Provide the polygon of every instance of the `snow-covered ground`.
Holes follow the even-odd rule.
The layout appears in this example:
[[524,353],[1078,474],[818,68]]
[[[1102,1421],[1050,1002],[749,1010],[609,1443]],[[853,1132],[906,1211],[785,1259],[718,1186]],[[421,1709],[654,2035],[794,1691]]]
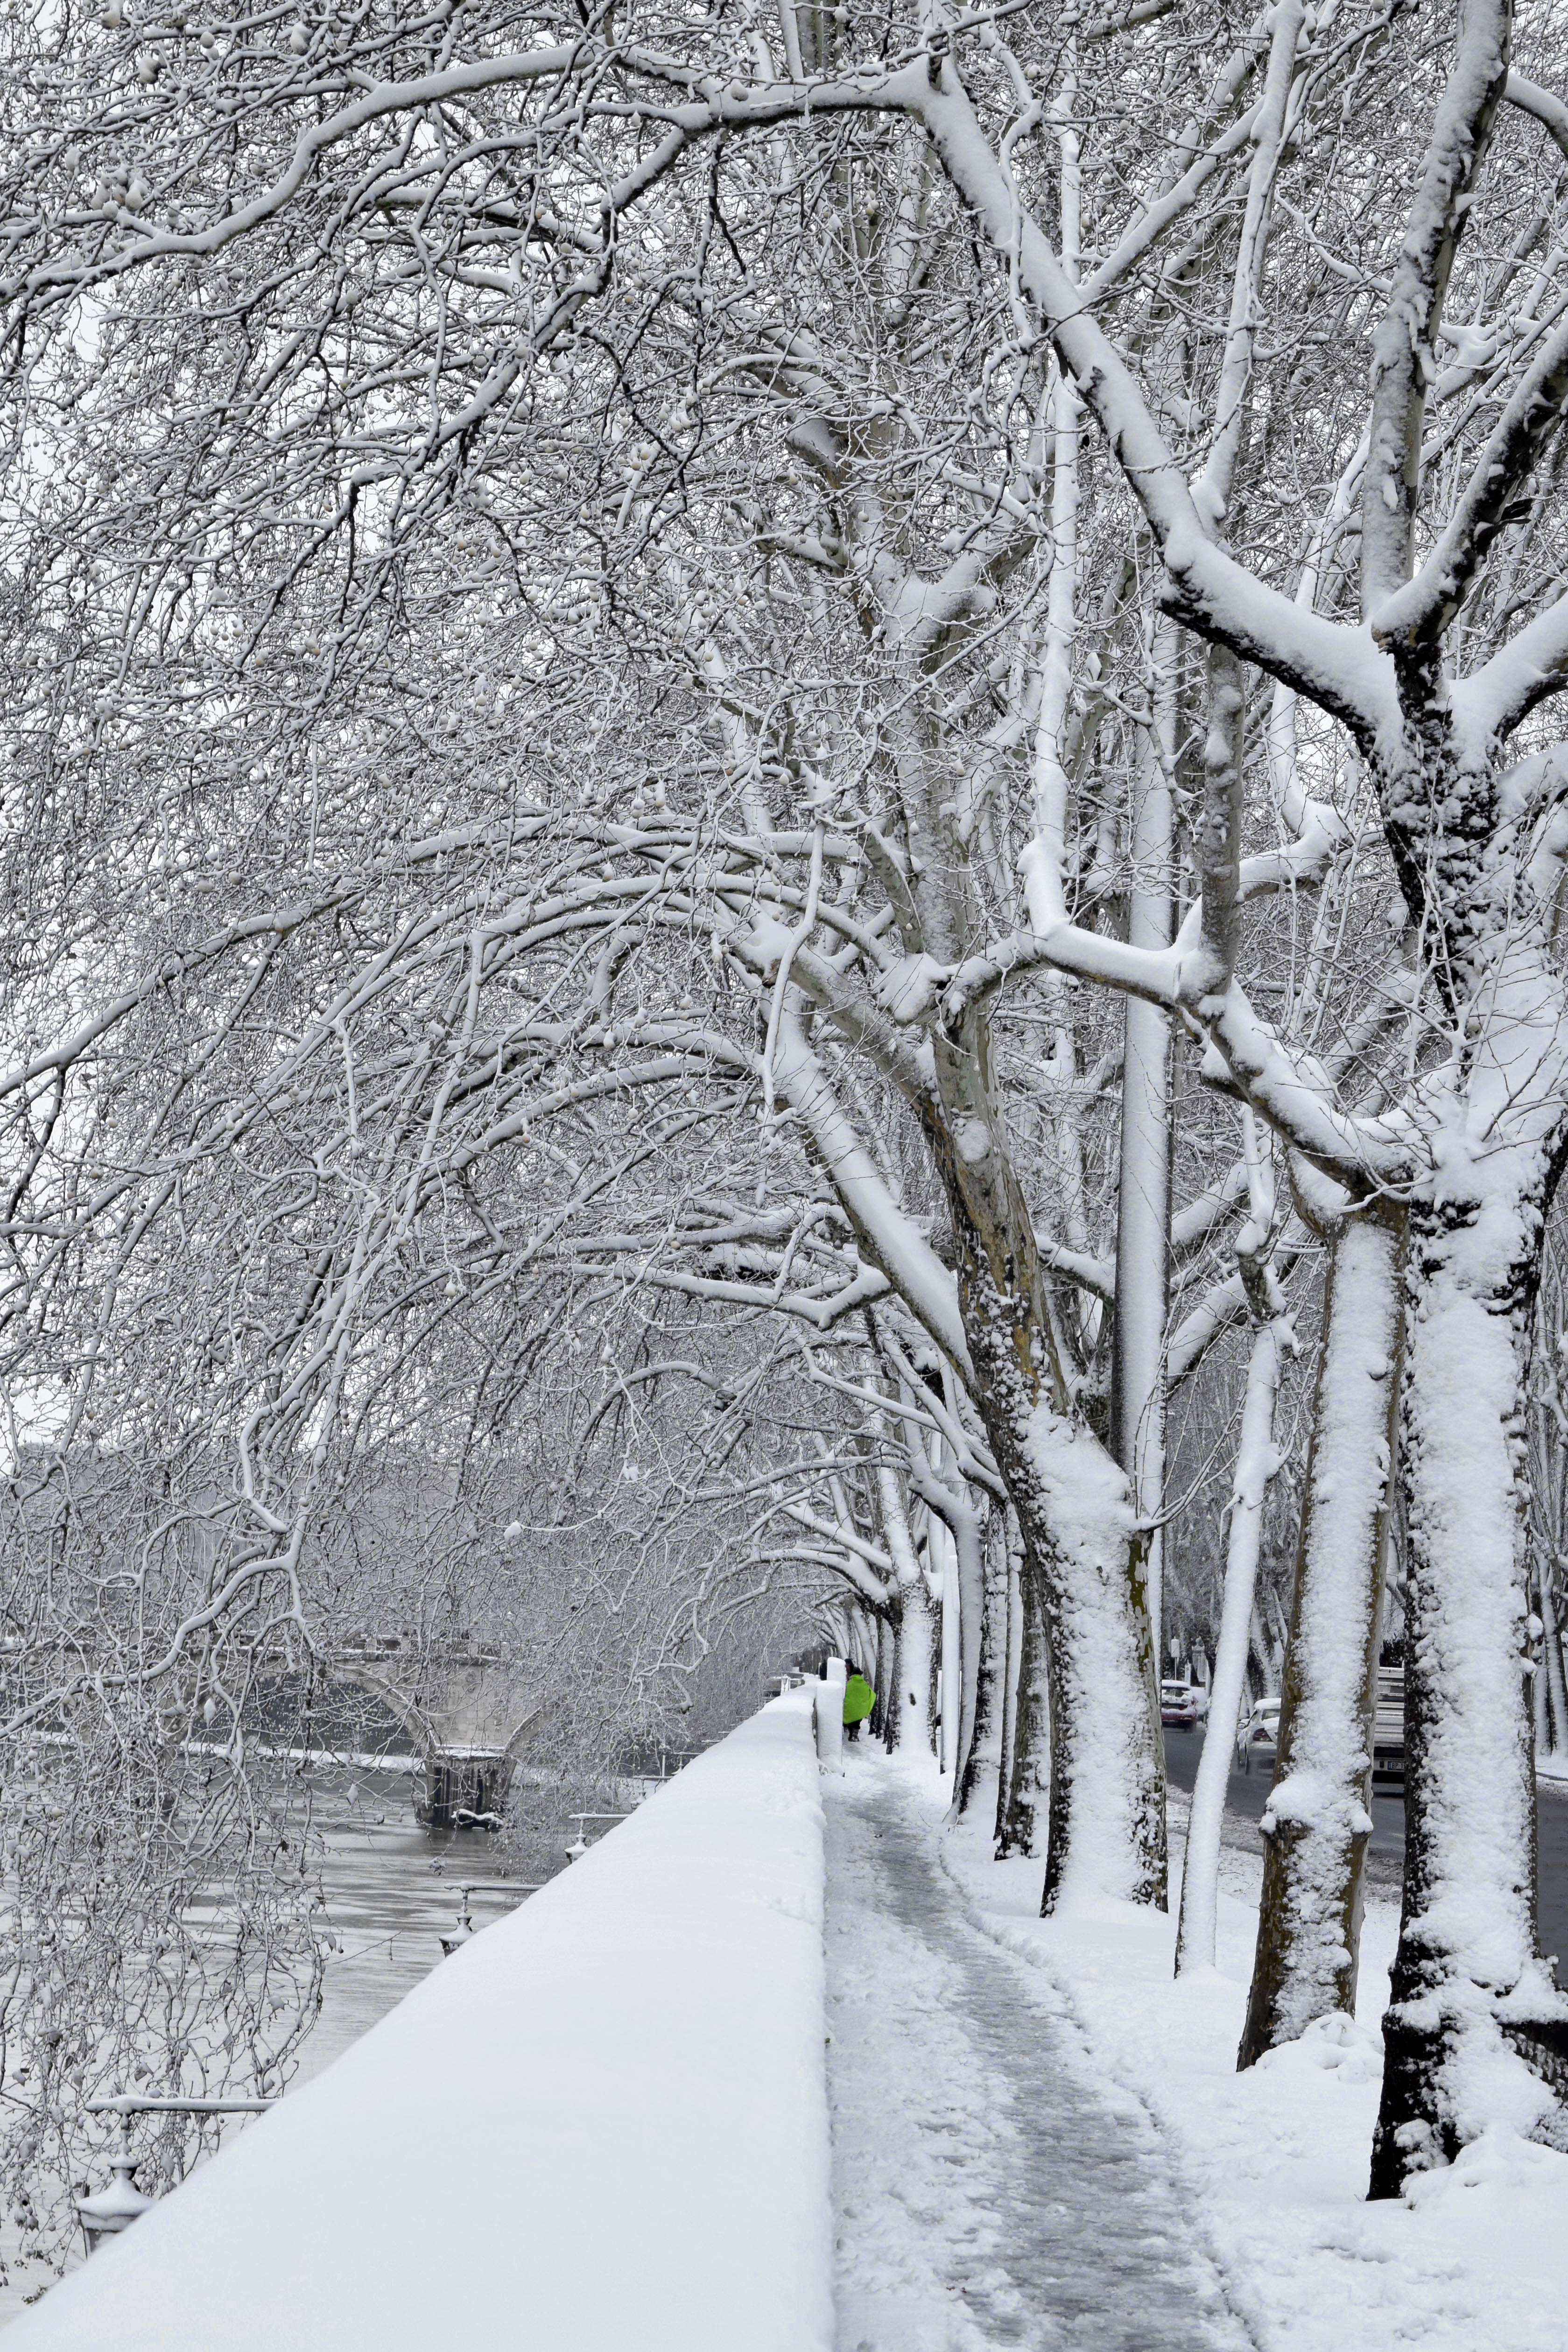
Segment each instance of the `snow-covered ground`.
[[[1425,2178],[1409,2201],[1367,2205],[1364,2195],[1381,2062],[1378,2032],[1397,1924],[1395,1906],[1375,1898],[1365,1925],[1359,2020],[1326,2024],[1242,2076],[1234,2068],[1256,1927],[1257,1860],[1230,1849],[1222,1864],[1218,1969],[1173,1981],[1174,1919],[1117,1905],[1041,1922],[1039,1864],[992,1863],[983,1843],[941,1832],[945,1783],[895,1761],[852,1753],[843,1780],[829,1788],[828,1965],[840,2260],[840,2352],[972,2352],[994,2343],[1071,2347],[1258,2345],[1262,2352],[1385,2352],[1408,2342],[1436,2352],[1562,2352],[1568,2340],[1568,2158],[1516,2142],[1483,2141],[1454,2169]],[[1093,2178],[1050,2137],[1077,2114],[1091,2157],[1113,2136],[1127,2159],[1092,2228]],[[979,1930],[1007,1968],[1006,1988],[970,1959]],[[1011,2042],[990,2036],[977,2011],[1006,2002]],[[881,1958],[867,1911],[883,1910]],[[1096,2301],[1074,2306],[1086,2275]],[[1148,2298],[1136,2312],[1140,2258]],[[1038,2127],[1043,2083],[1051,2111]]]
[[834,2141],[840,2352],[977,2352],[996,2344],[1045,2352],[1239,2352],[1247,2337],[1227,2316],[1221,2279],[1173,2193],[1164,2151],[1139,2100],[1097,2076],[1043,1979],[967,1917],[962,1896],[945,1870],[927,1791],[884,1763],[862,1762],[852,1755],[844,1779],[828,1778],[827,1962],[830,2095]]
[[560,1877],[433,1970],[385,2019],[13,2324],[7,2347],[62,2352],[428,2352],[449,2344],[579,2352],[829,2352],[832,2331],[827,2121],[823,2084],[822,1821],[809,1691],[774,1702],[683,1771]]
[[[16,2346],[201,2352],[211,2343],[281,2352],[419,2352],[449,2339],[618,2352],[829,2352],[834,2234],[839,2352],[1560,2352],[1568,2342],[1568,2157],[1494,2139],[1396,2205],[1364,2202],[1395,1906],[1375,1897],[1365,1931],[1362,2021],[1322,2028],[1243,2077],[1233,2071],[1255,1927],[1256,1826],[1237,1822],[1222,1864],[1218,1969],[1172,1982],[1173,1919],[1113,1904],[1040,1922],[1039,1865],[991,1863],[985,1839],[944,1831],[945,1781],[867,1747],[820,1775],[806,1692],[775,1703],[690,1768],[560,1879],[441,1967],[340,2058],[15,2324]],[[837,2226],[830,2230],[825,2036]]]

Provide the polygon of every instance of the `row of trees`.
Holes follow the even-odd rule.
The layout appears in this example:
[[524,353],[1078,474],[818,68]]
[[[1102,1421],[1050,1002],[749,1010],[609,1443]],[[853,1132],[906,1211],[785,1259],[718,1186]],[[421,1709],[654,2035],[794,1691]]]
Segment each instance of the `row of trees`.
[[[1218,1814],[1281,1467],[1301,1463],[1281,1747],[1244,2063],[1354,1996],[1375,1675],[1392,1592],[1407,1666],[1407,1869],[1373,2193],[1496,2126],[1561,2135],[1542,2056],[1568,2021],[1535,1933],[1533,1740],[1562,1735],[1560,1289],[1550,1221],[1568,1121],[1560,897],[1567,770],[1552,718],[1568,667],[1563,539],[1563,12],[1351,4],[949,10],[631,5],[602,11],[462,3],[141,22],[125,6],[15,20],[5,189],[10,364],[5,518],[7,1376],[16,1426],[123,1459],[151,1529],[67,1672],[44,1672],[14,1733],[89,1688],[113,1723],[226,1643],[247,1659],[322,1642],[356,1481],[411,1448],[501,1500],[542,1431],[545,1486],[620,1477],[594,1507],[649,1614],[648,1687],[693,1663],[722,1612],[790,1579],[807,1620],[842,1595],[888,1636],[894,1722],[921,1717],[935,1583],[958,1644],[957,1790],[1045,1855],[1045,1902],[1167,1899],[1157,1671],[1170,1530],[1217,1475],[1229,1488],[1210,1740],[1193,1811],[1177,1964],[1211,1958]],[[560,1560],[564,1606],[601,1573],[593,1540]],[[135,1663],[105,1675],[102,1625],[125,1623]]]

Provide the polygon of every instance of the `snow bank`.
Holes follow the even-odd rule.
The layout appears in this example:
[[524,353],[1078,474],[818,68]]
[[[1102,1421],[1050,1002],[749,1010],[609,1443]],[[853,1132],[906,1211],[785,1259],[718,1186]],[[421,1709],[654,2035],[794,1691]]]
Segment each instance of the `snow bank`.
[[570,2347],[580,2352],[831,2352],[832,2317],[822,1941],[822,1820],[808,1690],[787,1693],[689,1767],[562,1876],[446,1961],[325,2074],[244,2133],[183,2187],[13,2324],[15,2352],[91,2346],[124,2352],[429,2352],[436,2345]]
[[1173,1979],[1175,1918],[1106,1899],[1040,1919],[1040,1865],[995,1862],[962,1833],[943,1839],[944,1857],[987,1930],[1040,1968],[1082,2038],[1090,2065],[1142,2101],[1170,2146],[1196,2236],[1223,2273],[1230,2301],[1263,2352],[1390,2352],[1407,2342],[1427,2352],[1563,2352],[1568,2328],[1568,2157],[1491,2133],[1451,2168],[1417,2177],[1404,2200],[1364,2202],[1382,2064],[1380,2025],[1398,1926],[1394,1904],[1369,1899],[1363,1939],[1357,2017],[1324,2020],[1242,2075],[1234,2071],[1256,1936],[1260,1862],[1235,1852],[1223,1857],[1217,1967]]

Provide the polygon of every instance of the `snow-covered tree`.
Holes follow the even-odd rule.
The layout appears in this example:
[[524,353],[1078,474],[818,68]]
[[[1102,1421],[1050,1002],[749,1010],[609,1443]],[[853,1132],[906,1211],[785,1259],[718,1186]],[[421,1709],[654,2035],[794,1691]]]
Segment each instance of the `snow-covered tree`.
[[[751,1029],[655,1020],[642,1040],[674,1082],[723,1071],[806,1139],[848,1223],[835,1251],[855,1303],[894,1293],[972,1396],[1047,1627],[1052,1760],[1048,1902],[1082,1885],[1159,1900],[1165,1855],[1154,1686],[1173,1084],[1195,1065],[1274,1135],[1305,1226],[1334,1234],[1335,1272],[1381,1257],[1376,1317],[1329,1301],[1260,1969],[1264,2040],[1345,1995],[1384,1510],[1385,1406],[1403,1290],[1398,1454],[1409,1666],[1409,1865],[1374,2192],[1498,2123],[1553,2130],[1552,2096],[1517,2053],[1563,2021],[1535,1940],[1523,1454],[1533,1294],[1564,1126],[1563,970],[1553,940],[1566,769],[1547,713],[1568,672],[1561,518],[1562,23],[1543,11],[1519,67],[1503,0],[1446,13],[1281,4],[1260,16],[1139,7],[1095,17],[747,17],[637,6],[601,20],[461,11],[142,34],[125,20],[19,30],[6,290],[18,342],[16,478],[48,433],[62,541],[117,575],[127,625],[104,725],[124,723],[130,661],[243,587],[233,644],[260,654],[312,563],[335,583],[282,693],[318,726],[363,648],[388,646],[424,552],[440,547],[537,668],[543,637],[618,626],[638,666],[622,698],[561,716],[588,810],[553,921],[607,950],[566,1025],[620,1053],[612,995],[642,915],[732,976]],[[1087,1093],[1121,1138],[1112,1271],[1078,1242],[1071,1143]],[[1349,866],[1342,939],[1313,959],[1248,910]],[[16,726],[79,697],[61,579],[42,573],[63,634]],[[487,943],[441,1034],[472,1053]],[[1326,1444],[1354,1428],[1358,1493],[1336,1496]],[[1321,1576],[1342,1507],[1356,1549]],[[1066,1175],[1040,1182],[1037,1133]]]

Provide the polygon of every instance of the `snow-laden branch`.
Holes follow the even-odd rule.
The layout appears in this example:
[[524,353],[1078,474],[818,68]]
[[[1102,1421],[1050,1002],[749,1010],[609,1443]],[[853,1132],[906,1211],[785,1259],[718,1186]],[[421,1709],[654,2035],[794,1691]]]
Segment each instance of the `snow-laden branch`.
[[1149,522],[1167,575],[1169,607],[1190,626],[1283,679],[1366,740],[1398,728],[1393,667],[1364,629],[1346,629],[1305,611],[1248,571],[1207,536],[1186,483],[1123,357],[1098,323],[1034,219],[1023,211],[949,62],[943,61],[938,77],[912,90],[913,102],[950,177],[1000,255],[1015,257],[1020,285],[1045,319],[1063,364],[1104,432],[1113,454]]
[[1564,154],[1568,156],[1568,107],[1560,98],[1511,68],[1507,78],[1504,94],[1508,102],[1542,124]]
[[1371,613],[1371,625],[1377,642],[1409,650],[1442,634],[1458,612],[1490,546],[1507,525],[1513,499],[1536,464],[1546,441],[1558,425],[1568,394],[1568,323],[1566,320],[1545,341],[1486,441],[1448,523],[1417,574]]
[[147,230],[132,209],[121,212],[119,226],[140,241],[127,250],[46,264],[22,277],[0,279],[0,300],[36,299],[45,293],[99,285],[153,261],[206,258],[277,218],[309,182],[322,155],[369,125],[388,118],[434,107],[495,88],[559,80],[570,74],[583,54],[576,45],[557,45],[454,65],[405,82],[381,82],[301,132],[287,168],[267,190],[204,229],[182,234]]
[[1248,194],[1232,281],[1230,313],[1215,402],[1215,423],[1208,457],[1192,487],[1193,505],[1210,530],[1218,534],[1228,509],[1234,469],[1240,448],[1251,377],[1275,183],[1282,151],[1287,113],[1304,19],[1303,0],[1282,0],[1273,9],[1270,57],[1262,98],[1249,128],[1254,154],[1248,176]]
[[1219,1631],[1204,1738],[1190,1814],[1176,1966],[1177,1973],[1215,1967],[1221,1818],[1246,1685],[1245,1677],[1266,1495],[1282,1459],[1274,1442],[1275,1410],[1285,1359],[1295,1344],[1289,1321],[1281,1312],[1254,1331],[1230,1499]]
[[1482,750],[1493,741],[1504,740],[1539,704],[1568,685],[1568,595],[1563,595],[1521,630],[1479,668],[1451,689],[1455,716],[1467,744]]
[[1296,1058],[1270,1025],[1256,1014],[1240,982],[1232,978],[1218,994],[1207,993],[1213,968],[1199,941],[1200,903],[1192,909],[1169,950],[1140,950],[1075,925],[1067,915],[1051,845],[1036,838],[1019,856],[1037,928],[1006,944],[1003,957],[994,952],[953,974],[942,1000],[945,1019],[954,1021],[975,991],[993,984],[1002,970],[1041,961],[1180,1013],[1209,1041],[1239,1092],[1285,1137],[1318,1163],[1356,1185],[1398,1180],[1408,1166],[1408,1143],[1398,1130],[1381,1121],[1358,1118],[1341,1108],[1324,1078]]
[[1371,416],[1362,495],[1363,609],[1375,622],[1408,580],[1416,509],[1426,387],[1434,372],[1431,356],[1459,236],[1507,79],[1511,16],[1511,0],[1464,0],[1454,61],[1433,123],[1391,290],[1374,342]]
[[868,1256],[883,1269],[905,1302],[965,1378],[970,1377],[969,1357],[959,1310],[956,1280],[904,1212],[898,1206],[839,1102],[822,1065],[809,1045],[797,1015],[786,1005],[779,1025],[775,1073],[777,1094],[797,1112]]

